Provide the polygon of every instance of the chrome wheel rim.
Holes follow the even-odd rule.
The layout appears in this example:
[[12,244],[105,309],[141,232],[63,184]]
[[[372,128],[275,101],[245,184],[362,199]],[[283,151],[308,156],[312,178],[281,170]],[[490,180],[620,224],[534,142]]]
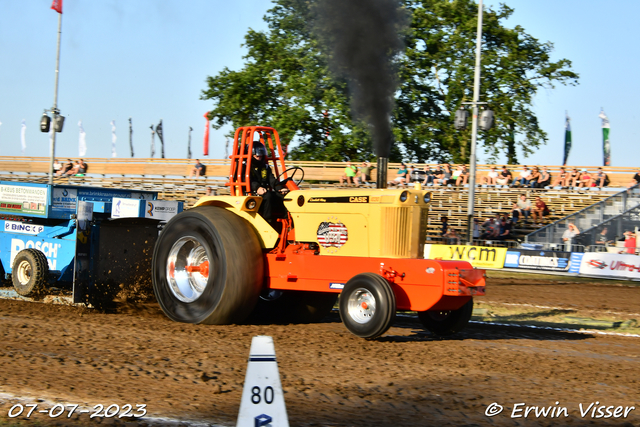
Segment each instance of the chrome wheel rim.
[[188,303],[195,301],[202,295],[205,289],[209,278],[210,270],[209,260],[206,249],[198,240],[191,236],[185,236],[176,241],[173,245],[167,258],[166,275],[169,287],[174,297],[183,302]]
[[375,314],[376,308],[376,300],[369,290],[364,288],[359,288],[350,294],[347,303],[348,314],[356,323],[363,324],[370,322]]
[[31,264],[25,260],[20,262],[17,269],[17,277],[20,284],[24,285],[28,283],[31,279],[32,271]]

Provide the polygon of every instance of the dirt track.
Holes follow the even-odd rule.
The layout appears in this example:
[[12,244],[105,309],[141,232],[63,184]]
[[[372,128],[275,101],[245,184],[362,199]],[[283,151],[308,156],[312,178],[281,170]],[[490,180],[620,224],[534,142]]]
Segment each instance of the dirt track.
[[[58,401],[92,407],[97,404],[146,404],[150,415],[215,424],[235,425],[252,336],[269,334],[274,339],[290,424],[294,426],[314,425],[365,426],[502,425],[640,425],[640,338],[475,324],[454,339],[438,340],[423,332],[416,319],[400,316],[394,327],[378,341],[366,341],[350,335],[335,312],[323,323],[310,325],[204,326],[174,323],[165,317],[156,304],[119,306],[119,313],[103,313],[70,307],[0,300],[2,339],[0,347],[0,425],[35,425],[69,425],[69,420],[38,415],[7,419],[8,410],[19,401],[10,396],[46,399],[39,404],[46,409]],[[640,319],[640,287],[595,283],[523,282],[523,280],[490,280],[486,300],[494,304],[528,304],[570,308],[579,315],[598,313]],[[635,406],[624,419],[581,417],[579,403],[586,407],[597,400],[602,405]],[[541,407],[566,407],[568,416],[546,417],[510,418],[515,403]],[[74,425],[157,425],[170,423],[93,418],[85,414],[73,416]],[[485,411],[494,401],[504,407],[503,413],[487,418]]]

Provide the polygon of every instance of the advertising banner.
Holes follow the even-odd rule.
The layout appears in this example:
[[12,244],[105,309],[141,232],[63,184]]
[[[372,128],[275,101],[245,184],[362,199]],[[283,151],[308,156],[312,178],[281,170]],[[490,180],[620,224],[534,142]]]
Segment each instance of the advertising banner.
[[0,212],[5,212],[17,214],[34,214],[44,216],[47,203],[47,187],[12,185],[0,185]]
[[503,268],[504,263],[507,251],[507,248],[455,245],[435,245],[427,244],[425,247],[425,258],[433,259],[452,260],[461,260],[470,262],[473,267],[484,268]]
[[640,256],[628,254],[621,254],[593,252],[588,252],[583,255],[580,267],[579,273],[597,276],[640,280]]
[[533,269],[537,270],[560,271],[569,271],[571,252],[531,250],[519,250],[509,249],[506,253],[504,267],[507,268]]

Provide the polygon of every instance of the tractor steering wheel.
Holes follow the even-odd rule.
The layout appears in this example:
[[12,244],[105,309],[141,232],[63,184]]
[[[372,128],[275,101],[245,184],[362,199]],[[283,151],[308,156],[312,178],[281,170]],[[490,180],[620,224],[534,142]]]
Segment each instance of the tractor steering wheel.
[[[296,166],[287,169],[278,175],[276,182],[279,184],[286,184],[286,182],[290,180],[292,181],[299,187],[300,183],[303,181],[304,177],[304,170],[301,168]],[[292,171],[288,178],[281,182],[280,181],[281,178],[285,173]],[[293,179],[294,175],[299,171],[300,171],[302,176],[297,180],[297,181]]]

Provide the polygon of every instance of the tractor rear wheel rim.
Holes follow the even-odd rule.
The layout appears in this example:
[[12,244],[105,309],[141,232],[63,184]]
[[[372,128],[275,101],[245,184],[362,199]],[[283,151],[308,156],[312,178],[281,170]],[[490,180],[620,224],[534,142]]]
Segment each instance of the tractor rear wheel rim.
[[18,266],[17,270],[17,274],[19,282],[23,285],[25,285],[30,281],[32,274],[31,268],[31,264],[27,261],[23,259]]
[[[209,260],[206,249],[196,238],[189,236],[184,236],[175,242],[171,248],[167,259],[166,274],[169,284],[169,288],[174,296],[179,300],[186,303],[192,302],[198,299],[203,293],[206,287],[209,277],[213,273],[211,270],[214,266],[209,264]],[[204,263],[210,269],[204,273],[192,267],[198,267]]]
[[375,314],[376,308],[376,301],[370,290],[363,288],[358,288],[349,295],[347,303],[347,310],[350,318],[360,324],[365,324],[371,321]]

